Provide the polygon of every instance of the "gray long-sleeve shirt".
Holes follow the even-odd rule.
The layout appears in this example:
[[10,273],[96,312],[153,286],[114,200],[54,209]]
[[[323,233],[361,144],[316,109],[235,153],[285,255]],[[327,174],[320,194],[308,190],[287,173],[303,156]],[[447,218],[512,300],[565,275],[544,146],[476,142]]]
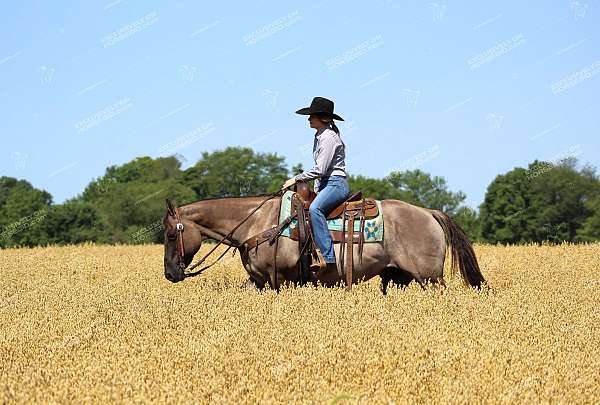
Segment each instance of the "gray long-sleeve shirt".
[[313,147],[313,156],[315,163],[314,167],[293,177],[298,181],[309,181],[315,179],[315,190],[318,190],[319,182],[320,177],[335,175],[347,176],[345,161],[345,145],[339,134],[332,130],[330,125],[323,126],[316,132]]

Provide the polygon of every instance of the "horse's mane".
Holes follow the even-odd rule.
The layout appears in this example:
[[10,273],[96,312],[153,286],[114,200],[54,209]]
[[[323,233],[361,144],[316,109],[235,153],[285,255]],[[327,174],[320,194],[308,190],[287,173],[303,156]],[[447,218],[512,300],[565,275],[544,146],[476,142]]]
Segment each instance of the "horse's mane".
[[212,200],[225,199],[229,199],[234,198],[239,199],[243,198],[262,197],[269,197],[273,195],[272,191],[271,193],[263,193],[254,195],[234,196],[216,196],[204,198],[191,202],[180,205],[180,206],[189,205],[199,202]]

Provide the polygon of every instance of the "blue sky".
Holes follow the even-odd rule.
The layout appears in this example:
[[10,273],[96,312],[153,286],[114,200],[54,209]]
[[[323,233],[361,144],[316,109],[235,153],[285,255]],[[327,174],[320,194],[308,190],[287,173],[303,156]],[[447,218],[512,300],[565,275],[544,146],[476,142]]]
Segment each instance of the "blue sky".
[[80,193],[89,181],[104,174],[106,166],[122,164],[139,156],[182,155],[184,169],[195,163],[204,151],[212,151],[232,145],[243,145],[284,156],[289,167],[300,162],[307,168],[313,165],[311,151],[314,132],[294,111],[309,104],[314,95],[334,99],[337,113],[347,120],[339,126],[346,143],[348,172],[381,178],[394,169],[420,169],[446,178],[450,189],[467,193],[467,205],[475,207],[482,202],[487,185],[499,174],[537,159],[553,160],[573,154],[582,162],[600,167],[600,99],[599,1],[461,2],[453,1],[287,2],[275,1],[229,2],[104,0],[79,2],[13,2],[4,6],[0,21],[0,93],[2,152],[0,175],[18,177],[50,192],[57,204]]

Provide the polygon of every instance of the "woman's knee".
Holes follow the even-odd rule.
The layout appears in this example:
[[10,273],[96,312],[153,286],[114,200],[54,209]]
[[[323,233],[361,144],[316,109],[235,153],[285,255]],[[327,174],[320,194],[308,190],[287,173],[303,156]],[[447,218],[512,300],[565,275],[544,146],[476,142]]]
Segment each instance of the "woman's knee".
[[323,213],[323,210],[318,203],[316,204],[314,200],[309,207],[309,211],[311,215],[318,215]]

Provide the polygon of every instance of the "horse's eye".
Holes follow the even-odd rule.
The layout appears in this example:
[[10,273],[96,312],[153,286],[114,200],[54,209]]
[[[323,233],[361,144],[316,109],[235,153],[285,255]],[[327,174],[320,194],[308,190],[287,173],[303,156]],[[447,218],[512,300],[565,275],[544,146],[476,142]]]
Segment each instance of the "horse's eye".
[[172,240],[176,239],[176,233],[174,232],[168,232],[167,235],[168,239]]

